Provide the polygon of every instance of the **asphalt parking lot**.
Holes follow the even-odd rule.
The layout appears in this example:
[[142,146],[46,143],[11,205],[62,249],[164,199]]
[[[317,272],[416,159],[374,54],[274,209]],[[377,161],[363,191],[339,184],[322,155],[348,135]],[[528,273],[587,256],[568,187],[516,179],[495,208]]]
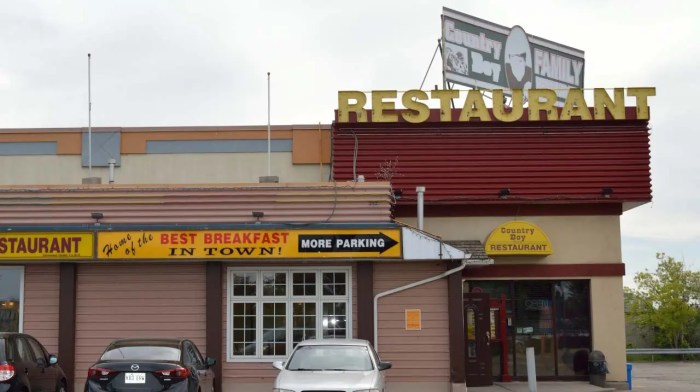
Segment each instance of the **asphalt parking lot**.
[[700,362],[691,362],[637,362],[633,363],[632,374],[632,391],[638,391],[681,392],[695,392],[700,391]]

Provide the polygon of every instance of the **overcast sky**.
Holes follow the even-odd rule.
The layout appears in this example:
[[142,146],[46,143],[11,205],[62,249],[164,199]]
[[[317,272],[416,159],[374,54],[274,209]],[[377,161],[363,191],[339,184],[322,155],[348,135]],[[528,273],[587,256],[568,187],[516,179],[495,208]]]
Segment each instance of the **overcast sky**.
[[[634,273],[645,268],[655,270],[657,251],[685,260],[692,269],[700,270],[700,207],[696,193],[700,188],[700,162],[697,158],[700,136],[692,124],[696,122],[699,85],[700,31],[698,1],[513,1],[357,0],[346,2],[323,0],[237,1],[171,0],[0,0],[0,127],[87,127],[87,53],[92,53],[92,126],[266,125],[267,121],[267,71],[271,72],[271,120],[273,124],[331,123],[339,90],[413,89],[420,86],[440,36],[440,16],[443,6],[505,26],[520,25],[528,33],[585,51],[585,87],[656,87],[657,96],[650,98],[653,202],[626,212],[622,217],[623,259],[627,265],[626,284],[631,284]],[[425,90],[442,83],[438,63],[429,70]]]

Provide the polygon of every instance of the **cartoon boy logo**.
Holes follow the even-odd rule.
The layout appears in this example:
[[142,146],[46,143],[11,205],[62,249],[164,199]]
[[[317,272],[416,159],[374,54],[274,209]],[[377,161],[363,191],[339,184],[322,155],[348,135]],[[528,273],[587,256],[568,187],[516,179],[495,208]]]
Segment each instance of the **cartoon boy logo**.
[[511,89],[526,89],[533,88],[533,70],[531,50],[527,36],[524,30],[519,25],[512,28],[505,45],[505,66],[506,78],[508,85]]
[[448,71],[458,73],[464,75],[468,75],[468,73],[465,56],[461,49],[457,47],[452,47],[452,45],[448,45],[446,49],[447,54],[446,57],[446,67]]

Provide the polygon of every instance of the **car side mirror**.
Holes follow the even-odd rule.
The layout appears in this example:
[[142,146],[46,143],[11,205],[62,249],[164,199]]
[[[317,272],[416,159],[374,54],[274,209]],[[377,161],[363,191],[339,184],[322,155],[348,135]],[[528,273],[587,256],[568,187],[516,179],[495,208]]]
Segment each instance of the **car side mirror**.
[[52,354],[50,354],[48,358],[49,358],[49,365],[56,365],[58,363],[58,359],[56,355]]
[[283,370],[284,366],[284,361],[274,361],[273,363],[272,361],[272,366],[277,369],[279,370]]
[[213,367],[216,363],[216,359],[215,359],[211,357],[206,357],[206,364],[207,368]]
[[378,369],[381,371],[386,370],[391,368],[392,366],[391,362],[380,362],[378,366]]

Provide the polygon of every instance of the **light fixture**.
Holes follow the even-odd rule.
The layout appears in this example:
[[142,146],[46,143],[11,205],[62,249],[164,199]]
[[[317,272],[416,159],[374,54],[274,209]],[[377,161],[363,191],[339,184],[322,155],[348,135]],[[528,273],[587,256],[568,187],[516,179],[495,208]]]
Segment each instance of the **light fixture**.
[[601,190],[601,195],[605,198],[609,198],[612,196],[613,192],[613,188],[611,187],[603,187]]
[[260,221],[264,216],[264,212],[260,211],[253,211],[252,214],[253,217],[256,218],[256,224],[260,224],[261,223]]
[[501,188],[499,192],[499,197],[502,199],[506,199],[511,193],[509,188]]
[[104,214],[101,212],[92,212],[91,215],[92,219],[96,220],[95,221],[95,225],[100,225],[100,224],[99,220],[104,218]]

